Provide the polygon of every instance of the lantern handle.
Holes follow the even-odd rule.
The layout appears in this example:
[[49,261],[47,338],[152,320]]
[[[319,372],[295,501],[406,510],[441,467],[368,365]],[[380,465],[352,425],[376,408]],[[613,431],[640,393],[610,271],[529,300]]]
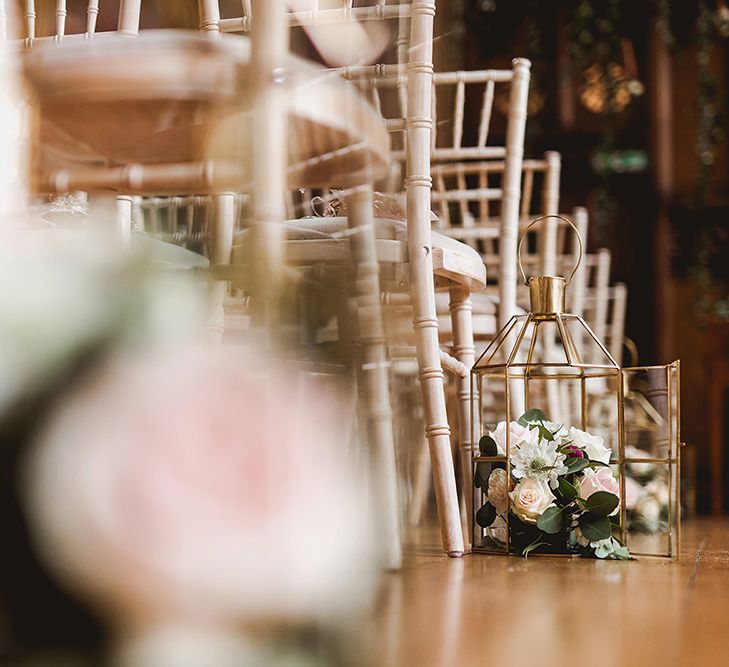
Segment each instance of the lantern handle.
[[569,285],[574,277],[581,263],[583,256],[583,242],[579,230],[572,221],[567,218],[560,215],[552,214],[548,214],[539,217],[532,221],[522,232],[519,239],[517,249],[518,266],[525,284],[529,286],[529,281],[526,276],[521,259],[521,247],[524,239],[527,233],[533,226],[542,221],[550,218],[554,218],[562,221],[568,224],[574,231],[577,237],[579,248],[579,253],[576,265],[564,284]]

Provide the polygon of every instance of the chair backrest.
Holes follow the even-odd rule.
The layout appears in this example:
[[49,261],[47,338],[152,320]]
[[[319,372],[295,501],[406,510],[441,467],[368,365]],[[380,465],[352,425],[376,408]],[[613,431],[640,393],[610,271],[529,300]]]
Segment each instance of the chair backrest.
[[[31,49],[36,43],[70,38],[86,38],[109,33],[97,33],[97,20],[103,5],[103,0],[88,0],[85,11],[83,15],[68,17],[67,0],[55,0],[54,4],[29,0],[24,0],[22,23],[15,31],[20,39],[13,40]],[[141,0],[120,0],[116,32],[131,35],[137,35],[139,31]],[[7,36],[7,31],[2,29],[4,21],[0,20],[0,39]],[[1,7],[9,0],[0,0]],[[49,8],[47,13],[40,11],[45,7]],[[39,35],[39,27],[44,34]]]
[[[501,244],[505,228],[514,233],[514,220],[502,216],[504,191],[505,160],[445,163],[434,166],[432,171],[434,188],[432,198],[435,209],[439,217],[438,225],[439,231],[468,243],[481,252],[486,267],[490,284],[500,285],[504,275],[510,275],[502,269]],[[523,160],[521,175],[521,199],[518,218],[518,233],[522,233],[535,218],[544,215],[555,215],[559,210],[559,190],[561,158],[558,152],[547,152],[542,160]],[[565,266],[574,256],[574,239],[567,234],[569,227],[555,218],[548,218],[529,231],[522,247],[522,262],[528,275],[553,275],[560,270],[565,271]],[[528,294],[518,275],[511,274],[517,285],[516,299],[520,307],[528,307]],[[508,256],[505,261],[510,265],[513,260]]]
[[[409,2],[393,3],[386,0],[357,0],[356,8],[353,0],[290,0],[288,4],[291,10],[287,13],[290,27],[303,27],[350,23],[375,20],[380,21],[397,19],[410,16],[411,5]],[[199,11],[201,20],[201,29],[223,33],[250,32],[253,22],[253,13],[251,0],[241,0],[241,15],[231,17],[221,17],[219,0],[198,0]]]
[[[470,243],[486,257],[498,254],[498,243],[502,223],[501,214],[505,160],[461,162],[439,164],[432,169],[433,183],[432,201],[438,217],[437,228],[441,232]],[[534,218],[543,215],[555,215],[559,209],[559,189],[561,162],[559,153],[547,152],[542,160],[531,159],[522,161],[521,186],[521,201],[519,209],[519,228],[521,232]],[[551,275],[555,269],[556,248],[563,242],[564,226],[551,219],[547,219],[531,233],[525,248],[527,254],[540,254],[545,275]]]
[[[506,155],[506,146],[503,140],[496,144],[492,127],[495,107],[506,119],[506,126],[519,115],[520,110],[510,105],[508,99],[515,72],[527,62],[517,58],[512,69],[435,72],[433,78],[432,112],[434,124],[431,155],[432,162],[479,160],[503,160]],[[407,114],[406,97],[400,93],[407,79],[404,67],[375,65],[341,68],[342,75],[356,83],[363,88],[374,106],[382,111],[392,133],[404,132],[404,120]],[[404,160],[404,142],[396,139],[393,156],[400,161]],[[442,108],[453,110],[444,115]],[[440,118],[437,111],[440,105],[441,111]]]
[[[438,96],[453,95],[453,118],[435,123],[431,138],[430,157],[433,162],[451,162],[503,160],[500,170],[502,177],[501,187],[490,193],[488,185],[479,193],[477,201],[500,199],[499,254],[500,296],[499,321],[502,326],[517,312],[516,297],[517,264],[516,253],[519,225],[524,137],[527,109],[530,64],[528,60],[516,58],[511,70],[487,70],[467,72],[440,72],[433,75],[429,114],[424,115],[435,117]],[[407,77],[402,65],[386,66],[377,65],[343,68],[342,75],[367,87],[372,101],[386,116],[389,131],[400,134],[407,127],[402,118],[419,116],[407,107],[407,96],[392,93],[400,90]],[[489,141],[498,83],[503,89],[498,92],[498,98],[505,101],[507,112],[504,145],[495,145]],[[396,160],[404,161],[406,154],[404,142],[395,141],[393,153]],[[466,118],[477,118],[476,132],[466,132]],[[460,171],[464,179],[466,167],[444,166],[444,170],[453,169],[456,174]],[[392,101],[386,100],[383,92],[389,89]],[[477,100],[477,105],[468,105],[473,100]]]
[[[174,197],[134,197],[134,225],[140,231],[164,241],[182,246],[208,256],[210,251],[212,219],[215,214],[213,196],[176,196]],[[239,193],[235,198],[235,213],[236,227],[244,214],[248,196]]]

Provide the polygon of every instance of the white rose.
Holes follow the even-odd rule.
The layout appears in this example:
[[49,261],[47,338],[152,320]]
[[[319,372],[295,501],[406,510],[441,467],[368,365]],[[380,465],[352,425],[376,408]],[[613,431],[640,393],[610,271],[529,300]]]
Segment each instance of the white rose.
[[[512,421],[510,424],[510,447],[513,448],[517,445],[523,442],[537,442],[539,435],[537,429],[531,429],[520,425],[516,422]],[[499,455],[506,455],[506,422],[502,421],[497,426],[494,432],[489,432],[490,437],[496,442]]]
[[488,480],[488,489],[487,496],[489,501],[498,514],[502,514],[507,510],[508,504],[508,481],[506,471],[500,468],[493,470]]
[[568,438],[575,445],[584,450],[590,460],[597,461],[607,464],[610,462],[611,450],[604,446],[604,439],[599,436],[594,436],[572,426],[569,431]]
[[525,522],[535,524],[543,512],[549,507],[554,505],[555,497],[552,493],[547,482],[536,478],[526,478],[519,482],[509,494],[512,510],[518,518]]

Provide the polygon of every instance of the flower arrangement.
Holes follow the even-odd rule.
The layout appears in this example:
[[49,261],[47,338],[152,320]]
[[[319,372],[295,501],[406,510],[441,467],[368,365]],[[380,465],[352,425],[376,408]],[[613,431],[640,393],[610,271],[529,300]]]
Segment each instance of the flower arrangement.
[[510,446],[509,469],[504,461],[479,461],[476,466],[475,485],[482,490],[487,500],[476,514],[476,523],[484,529],[493,542],[502,546],[506,543],[506,530],[514,553],[525,556],[531,553],[573,554],[598,558],[631,559],[629,551],[613,534],[618,526],[619,486],[609,465],[611,452],[604,444],[603,438],[570,426],[550,422],[540,409],[528,410],[517,422],[500,422],[495,429],[480,439],[479,448],[482,457],[506,457],[507,427]]

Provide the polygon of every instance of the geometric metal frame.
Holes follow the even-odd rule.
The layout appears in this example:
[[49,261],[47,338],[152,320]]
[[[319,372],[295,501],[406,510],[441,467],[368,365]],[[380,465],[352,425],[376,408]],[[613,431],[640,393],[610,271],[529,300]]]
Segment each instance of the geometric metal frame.
[[[668,514],[667,545],[666,550],[630,551],[634,556],[679,558],[680,551],[680,361],[668,365],[621,368],[584,320],[578,316],[566,313],[537,314],[529,313],[512,317],[478,358],[471,371],[471,409],[472,441],[475,447],[473,461],[475,477],[479,463],[501,463],[506,465],[507,478],[511,480],[510,447],[510,428],[506,429],[506,456],[482,456],[476,446],[483,434],[483,381],[490,376],[492,382],[491,389],[503,392],[504,419],[508,424],[520,415],[513,415],[515,405],[522,401],[524,409],[535,407],[530,404],[530,381],[535,380],[558,383],[562,381],[579,382],[579,421],[581,430],[588,430],[587,416],[586,381],[598,378],[614,379],[615,389],[604,394],[611,404],[614,398],[617,415],[617,452],[610,462],[611,467],[617,468],[620,487],[619,525],[623,542],[627,539],[626,465],[648,463],[668,467]],[[655,377],[664,377],[665,398],[656,394],[665,404],[666,454],[661,457],[626,457],[626,426],[630,426],[631,417],[625,414],[626,401],[631,404],[629,381],[632,375],[641,373]],[[509,511],[506,512],[505,545],[504,549],[483,546],[475,531],[483,529],[476,523],[477,497],[476,488],[473,487],[473,502],[469,503],[471,542],[475,553],[511,554],[509,523]],[[540,328],[547,322],[558,335],[546,338],[540,350],[536,344]],[[595,355],[585,354],[584,348],[591,345],[600,361],[594,361]],[[564,362],[553,362],[549,356],[556,353]],[[575,336],[569,324],[578,327],[579,336]],[[523,382],[523,396],[514,388]],[[533,335],[528,336],[530,326]]]

